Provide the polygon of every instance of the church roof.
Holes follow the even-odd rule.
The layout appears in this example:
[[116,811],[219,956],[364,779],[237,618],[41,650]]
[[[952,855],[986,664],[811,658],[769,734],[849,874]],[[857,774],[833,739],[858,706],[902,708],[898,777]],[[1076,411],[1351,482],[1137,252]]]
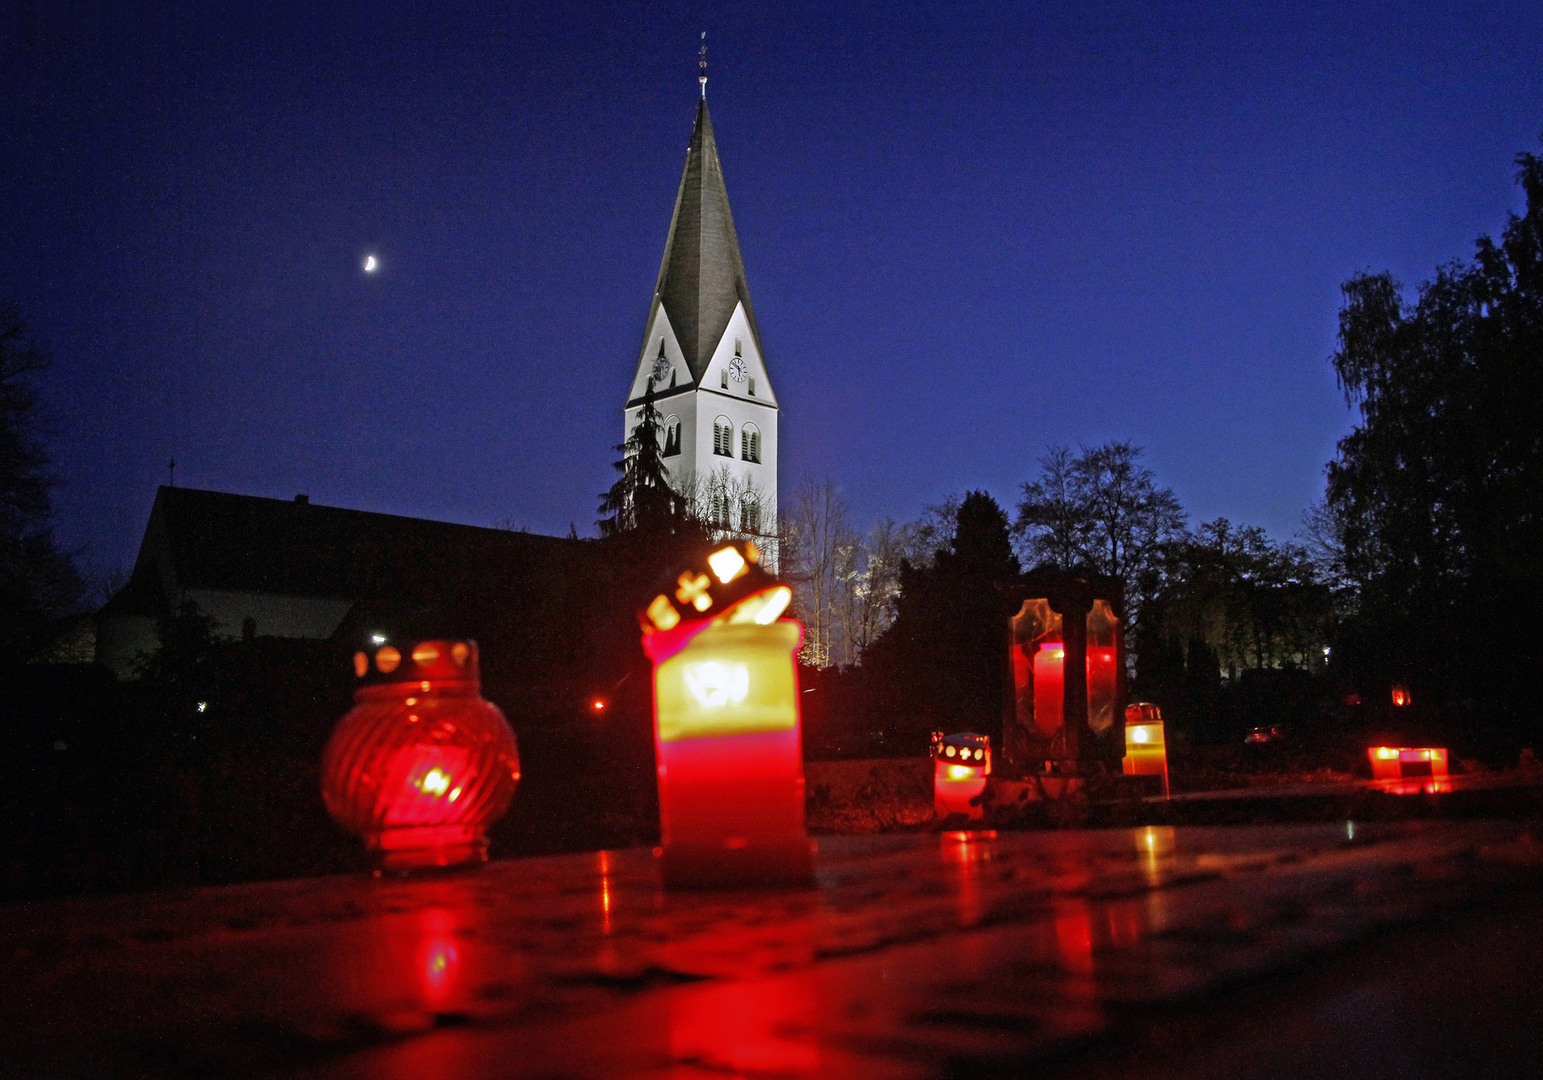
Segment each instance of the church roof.
[[135,569],[128,585],[103,613],[173,611],[188,589],[354,599],[435,596],[471,589],[488,589],[538,568],[547,569],[572,557],[573,542],[553,537],[317,505],[298,497],[294,502],[213,491],[160,487]]
[[[695,381],[700,382],[738,302],[743,304],[758,351],[763,355],[705,96],[700,102],[659,273],[648,325],[653,323],[653,309],[662,303]],[[647,352],[650,344],[646,339],[642,349]]]

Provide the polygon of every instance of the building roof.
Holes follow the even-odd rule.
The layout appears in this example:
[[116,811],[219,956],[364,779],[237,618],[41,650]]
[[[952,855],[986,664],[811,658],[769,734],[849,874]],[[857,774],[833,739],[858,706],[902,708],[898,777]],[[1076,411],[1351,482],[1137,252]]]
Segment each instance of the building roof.
[[469,587],[476,578],[498,581],[508,574],[562,560],[574,542],[554,537],[317,505],[301,498],[291,501],[166,486],[159,489],[131,581],[108,608],[175,610],[190,589],[292,596],[361,599],[436,595]]
[[[743,304],[758,352],[764,357],[733,222],[705,96],[699,105],[647,325],[652,326],[656,307],[663,305],[695,382],[700,382],[738,302]],[[647,352],[650,342],[645,338],[642,351]]]

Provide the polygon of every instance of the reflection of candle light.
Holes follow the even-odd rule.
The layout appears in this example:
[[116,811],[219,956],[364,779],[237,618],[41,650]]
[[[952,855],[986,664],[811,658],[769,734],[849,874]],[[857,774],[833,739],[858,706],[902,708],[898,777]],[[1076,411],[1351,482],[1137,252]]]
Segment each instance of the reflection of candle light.
[[1087,701],[1089,726],[1095,731],[1102,732],[1115,722],[1116,674],[1113,649],[1093,647],[1090,639],[1086,659]]
[[675,1064],[691,1066],[688,1071],[732,1075],[810,1076],[820,1072],[821,1060],[817,1036],[824,1023],[818,992],[811,978],[765,978],[746,981],[712,982],[669,998],[669,1053]]
[[1132,901],[1117,901],[1109,904],[1105,911],[1109,941],[1114,946],[1122,948],[1132,948],[1140,942],[1142,932],[1140,907]]
[[420,972],[423,997],[426,1005],[433,1006],[443,1004],[455,989],[460,963],[460,955],[455,938],[455,925],[453,915],[447,909],[431,908],[422,913],[423,946],[420,952]]
[[980,880],[980,864],[989,861],[992,855],[992,848],[988,841],[997,837],[995,830],[971,831],[949,831],[941,834],[941,852],[946,862],[952,862],[956,867],[959,926],[966,929],[976,926],[981,920],[984,908]]
[[1447,793],[1453,789],[1450,779],[1433,779],[1429,780],[1411,779],[1379,781],[1376,786],[1388,793],[1399,795],[1427,794],[1427,795]]
[[1057,945],[1062,965],[1066,970],[1081,974],[1091,974],[1093,970],[1093,932],[1091,914],[1085,901],[1077,901],[1075,906],[1065,909],[1056,915],[1055,922]]
[[1175,844],[1175,835],[1173,827],[1158,827],[1148,826],[1138,832],[1138,847],[1144,876],[1149,887],[1156,888],[1160,882],[1159,874],[1160,858],[1172,854]]
[[603,850],[598,853],[599,868],[601,877],[602,932],[604,936],[610,936],[612,929],[610,875],[610,863],[608,851]]
[[1134,832],[1142,875],[1148,888],[1142,902],[1145,926],[1150,933],[1159,933],[1168,926],[1167,891],[1162,888],[1161,861],[1173,854],[1176,844],[1176,834],[1173,827],[1157,827],[1149,826]]

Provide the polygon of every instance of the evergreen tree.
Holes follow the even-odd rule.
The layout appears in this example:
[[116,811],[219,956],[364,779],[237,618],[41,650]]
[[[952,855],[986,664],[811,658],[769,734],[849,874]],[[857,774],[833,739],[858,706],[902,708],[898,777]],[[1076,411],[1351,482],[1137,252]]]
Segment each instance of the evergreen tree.
[[1016,579],[1020,566],[1012,550],[1007,515],[988,493],[973,490],[957,505],[951,542],[936,552],[929,566],[902,564],[895,622],[872,648],[864,667],[879,714],[876,718],[896,737],[898,748],[921,753],[929,730],[973,730],[1000,738],[1006,613],[1001,589]]
[[603,496],[598,511],[603,516],[597,523],[604,537],[637,530],[652,533],[673,533],[688,521],[688,500],[670,485],[668,467],[664,464],[660,438],[661,420],[653,402],[653,383],[650,379],[638,420],[627,440],[614,448],[624,456],[613,464],[621,476]]

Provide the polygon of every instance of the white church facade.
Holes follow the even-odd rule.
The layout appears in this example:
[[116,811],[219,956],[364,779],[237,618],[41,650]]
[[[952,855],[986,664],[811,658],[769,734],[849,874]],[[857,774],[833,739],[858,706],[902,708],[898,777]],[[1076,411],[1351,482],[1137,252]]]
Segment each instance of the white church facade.
[[691,499],[698,513],[724,531],[761,538],[776,532],[779,407],[769,377],[745,275],[704,93],[698,111],[632,384],[624,410],[624,439],[631,434],[650,392],[661,421],[662,448],[672,485]]

